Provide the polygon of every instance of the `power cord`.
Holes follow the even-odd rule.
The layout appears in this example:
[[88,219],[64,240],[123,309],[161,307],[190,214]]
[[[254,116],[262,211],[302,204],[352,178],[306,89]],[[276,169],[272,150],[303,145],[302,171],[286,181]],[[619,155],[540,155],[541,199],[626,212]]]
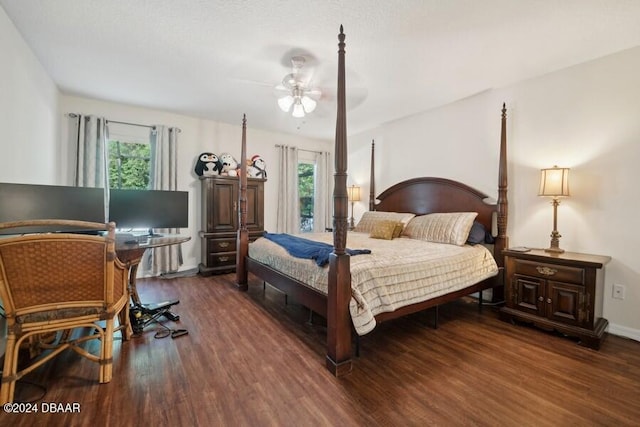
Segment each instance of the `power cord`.
[[14,402],[17,403],[33,403],[41,400],[45,397],[47,393],[47,389],[45,386],[29,381],[21,379],[16,381],[16,384],[19,384],[31,386],[36,388],[40,390],[41,394],[37,397],[36,397],[29,401],[19,402]]
[[183,336],[188,334],[188,330],[184,329],[172,329],[168,327],[162,323],[156,322],[159,326],[165,329],[158,331],[154,334],[154,338],[159,339],[165,338],[169,336],[173,339]]

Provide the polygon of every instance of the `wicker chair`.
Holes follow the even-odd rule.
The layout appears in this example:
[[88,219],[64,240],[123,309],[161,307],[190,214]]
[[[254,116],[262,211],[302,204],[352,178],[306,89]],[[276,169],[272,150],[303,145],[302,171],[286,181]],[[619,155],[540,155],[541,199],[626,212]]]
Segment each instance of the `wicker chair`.
[[[99,383],[106,383],[112,379],[112,359],[115,316],[122,312],[128,316],[127,268],[117,259],[115,252],[115,223],[107,224],[65,220],[37,220],[0,223],[0,229],[5,235],[9,228],[14,236],[0,238],[0,294],[7,316],[7,341],[0,393],[0,403],[12,402],[17,380],[68,348],[99,364]],[[28,366],[18,371],[18,354],[20,349],[35,343],[43,350],[36,358],[29,360]],[[81,346],[85,341],[98,339],[100,343],[99,353],[91,352]],[[79,230],[106,230],[106,234],[94,235],[86,233],[73,233]],[[61,232],[32,232],[35,226],[38,229],[65,230]],[[89,328],[89,334],[73,330],[77,328]],[[97,321],[106,321],[106,326],[97,325]],[[27,231],[31,234],[22,234],[21,230]],[[55,339],[44,340],[43,336]]]

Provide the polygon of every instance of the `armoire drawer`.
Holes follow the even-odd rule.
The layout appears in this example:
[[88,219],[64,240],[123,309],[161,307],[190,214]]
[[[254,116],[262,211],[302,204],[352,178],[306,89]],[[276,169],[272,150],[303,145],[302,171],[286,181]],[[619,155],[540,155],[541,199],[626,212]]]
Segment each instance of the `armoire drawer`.
[[219,253],[209,253],[207,261],[207,266],[212,267],[225,266],[229,265],[231,266],[235,265],[236,261],[236,252],[221,252]]
[[236,251],[236,238],[230,239],[226,239],[207,239],[207,249],[209,253],[232,252]]

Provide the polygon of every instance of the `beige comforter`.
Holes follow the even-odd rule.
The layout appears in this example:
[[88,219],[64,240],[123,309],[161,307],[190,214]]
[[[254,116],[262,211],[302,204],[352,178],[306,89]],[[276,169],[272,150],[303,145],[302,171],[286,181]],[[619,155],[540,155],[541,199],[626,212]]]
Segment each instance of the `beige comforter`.
[[[357,333],[362,336],[374,329],[376,322],[374,316],[383,312],[390,312],[407,305],[423,301],[465,288],[497,274],[498,268],[490,251],[482,245],[470,246],[459,246],[421,241],[404,237],[391,240],[372,239],[365,233],[348,232],[347,247],[351,249],[371,249],[371,255],[351,256],[352,294],[350,309],[353,323]],[[249,245],[249,256],[327,294],[328,266],[318,267],[313,260],[291,257],[284,248],[265,238],[260,238]],[[310,233],[299,236],[332,244],[332,233]]]

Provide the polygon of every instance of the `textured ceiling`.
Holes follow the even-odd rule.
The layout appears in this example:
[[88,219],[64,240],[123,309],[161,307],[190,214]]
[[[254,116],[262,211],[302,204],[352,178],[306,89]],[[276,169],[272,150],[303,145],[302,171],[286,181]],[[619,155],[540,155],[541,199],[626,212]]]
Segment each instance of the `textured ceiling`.
[[[625,0],[227,0],[0,0],[4,9],[63,93],[159,109],[236,124],[246,112],[250,127],[330,139],[335,135],[335,87],[337,64],[337,34],[341,23],[345,26],[346,40],[348,131],[354,134],[390,121],[461,99],[488,89],[500,87],[640,45],[640,0]],[[313,72],[312,84],[325,92],[316,111],[302,119],[296,119],[278,109],[274,88],[290,70],[290,56],[303,53],[308,59],[307,68]]]

